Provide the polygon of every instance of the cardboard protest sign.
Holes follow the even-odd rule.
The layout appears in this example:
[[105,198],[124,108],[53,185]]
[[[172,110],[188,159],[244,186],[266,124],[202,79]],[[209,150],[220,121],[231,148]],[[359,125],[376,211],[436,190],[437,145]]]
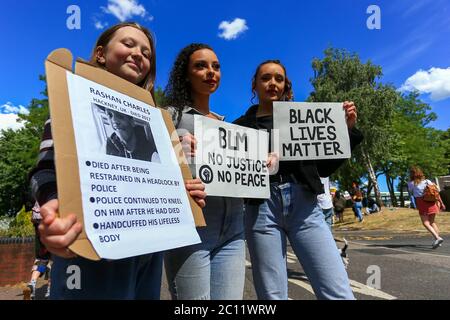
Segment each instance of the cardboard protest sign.
[[302,160],[325,159],[337,159],[350,158],[351,154],[349,136],[343,107],[343,103],[310,103],[288,102],[274,102],[273,107],[274,112],[273,114],[274,128],[277,132],[279,140],[275,147],[279,151],[280,160]]
[[204,182],[207,195],[246,198],[262,198],[266,199],[270,197],[270,191],[269,172],[267,167],[268,147],[268,133],[266,132],[226,123],[195,114],[194,119],[195,135],[197,139],[197,146],[195,164],[197,176]]
[[83,232],[69,249],[79,255],[92,260],[103,258],[118,259],[192,244],[200,242],[195,226],[205,225],[201,210],[187,194],[183,180],[192,178],[186,160],[175,154],[174,147],[178,147],[180,141],[171,134],[175,129],[168,113],[155,107],[150,92],[101,69],[84,62],[76,62],[74,75],[71,71],[72,55],[65,49],[59,49],[49,55],[46,62],[46,70],[55,154],[60,217],[74,212],[83,224]]

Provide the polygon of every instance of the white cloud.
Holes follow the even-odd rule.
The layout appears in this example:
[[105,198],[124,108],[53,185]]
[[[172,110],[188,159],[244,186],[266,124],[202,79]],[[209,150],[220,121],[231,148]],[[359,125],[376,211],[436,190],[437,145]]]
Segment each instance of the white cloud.
[[243,33],[244,32],[249,29],[246,24],[246,20],[238,18],[237,18],[230,22],[226,21],[222,21],[219,26],[219,30],[223,30],[222,31],[218,36],[227,40],[232,40],[237,38],[239,34]]
[[148,20],[151,21],[153,20],[153,16],[149,15],[144,6],[138,3],[138,0],[108,0],[108,4],[106,8],[105,7],[101,7],[105,13],[111,14],[113,15],[122,22],[130,19],[135,16],[139,16]]
[[422,94],[431,94],[430,98],[435,101],[442,100],[450,97],[450,67],[446,69],[436,68],[433,67],[427,71],[420,70],[406,80],[399,90],[402,91],[412,91],[416,90]]
[[23,127],[23,122],[21,123],[17,122],[18,117],[17,114],[0,114],[0,130],[4,129],[5,130],[10,128],[14,130],[16,130],[22,127]]
[[95,28],[99,30],[101,30],[108,26],[108,23],[99,21],[96,21],[95,24]]
[[6,104],[0,106],[0,114],[16,114],[20,113],[27,114],[29,113],[29,110],[23,106],[22,105],[16,106],[14,106],[11,102],[7,102]]

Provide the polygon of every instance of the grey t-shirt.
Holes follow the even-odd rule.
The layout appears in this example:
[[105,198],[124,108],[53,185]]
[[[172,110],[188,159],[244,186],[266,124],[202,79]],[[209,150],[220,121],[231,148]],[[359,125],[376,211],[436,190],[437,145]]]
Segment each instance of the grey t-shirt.
[[[173,122],[178,134],[180,137],[187,133],[189,133],[195,136],[194,127],[194,115],[205,115],[200,112],[192,107],[186,106],[181,112],[181,118],[180,116],[180,112],[177,108],[173,107],[168,107],[167,109],[171,115]],[[196,178],[196,171],[195,164],[191,162],[189,158],[188,161],[191,172],[194,178]],[[210,112],[214,115],[220,120],[223,121],[225,117],[216,113]]]

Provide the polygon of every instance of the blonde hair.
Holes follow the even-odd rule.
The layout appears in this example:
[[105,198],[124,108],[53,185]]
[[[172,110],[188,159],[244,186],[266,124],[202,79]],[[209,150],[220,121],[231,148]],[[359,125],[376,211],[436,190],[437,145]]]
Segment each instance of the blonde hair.
[[96,51],[99,46],[106,47],[112,38],[115,32],[121,28],[129,26],[137,29],[143,32],[147,37],[149,41],[150,45],[151,52],[150,61],[150,70],[148,74],[142,81],[142,82],[137,85],[147,90],[151,93],[152,97],[154,97],[154,86],[156,75],[156,56],[154,40],[150,30],[134,22],[122,22],[111,27],[104,31],[99,37],[92,52],[90,59],[90,63],[96,66],[102,68],[106,68],[101,64],[97,60]]

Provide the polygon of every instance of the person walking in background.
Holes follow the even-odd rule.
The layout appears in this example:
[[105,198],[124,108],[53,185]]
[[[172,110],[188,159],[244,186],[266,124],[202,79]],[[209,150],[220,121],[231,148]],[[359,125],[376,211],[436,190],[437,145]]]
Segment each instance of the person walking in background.
[[[33,224],[35,231],[35,260],[32,267],[31,274],[31,278],[25,290],[29,291],[30,297],[32,300],[35,299],[36,291],[36,285],[38,278],[44,275],[46,279],[49,279],[50,270],[50,261],[51,255],[50,253],[40,240],[40,236],[39,232],[38,227],[42,219],[40,212],[40,205],[36,202],[32,209],[32,215],[31,220]],[[44,298],[48,299],[50,295],[50,280],[49,280]]]
[[[414,196],[416,204],[423,226],[432,234],[435,239],[432,244],[432,248],[435,249],[442,245],[444,239],[439,234],[439,229],[435,221],[436,214],[440,213],[440,209],[445,210],[445,206],[440,196],[436,185],[426,178],[422,170],[418,167],[412,167],[410,170],[410,180],[408,183],[408,191]],[[425,193],[427,193],[427,188],[435,188],[435,198],[430,201],[425,197]]]
[[359,222],[363,221],[362,209],[362,205],[363,195],[356,181],[352,181],[352,188],[350,193],[352,198],[353,204],[353,209],[356,217],[358,218]]

